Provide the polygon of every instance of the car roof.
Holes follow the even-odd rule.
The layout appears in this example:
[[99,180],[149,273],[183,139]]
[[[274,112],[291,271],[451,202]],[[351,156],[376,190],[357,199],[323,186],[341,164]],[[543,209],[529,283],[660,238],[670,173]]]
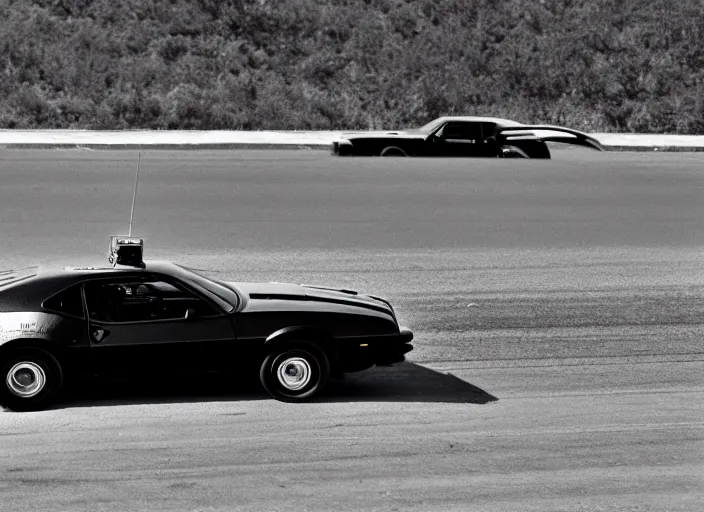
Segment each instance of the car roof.
[[45,289],[50,289],[56,287],[60,288],[87,279],[100,277],[117,276],[124,274],[156,273],[170,275],[178,274],[179,268],[176,264],[166,261],[148,261],[143,268],[119,265],[112,267],[73,266],[63,267],[48,265],[42,265],[7,271],[0,273],[4,279],[0,280],[0,292],[16,288],[32,288],[37,287]]
[[126,273],[155,272],[169,274],[177,267],[174,263],[167,261],[145,261],[145,266],[141,268],[137,267],[118,265],[114,267],[110,266],[101,267],[85,266],[69,266],[65,267],[51,266],[41,266],[37,267],[36,276],[40,278],[69,277],[79,278],[101,275],[112,275]]
[[466,116],[444,116],[437,119],[438,122],[462,121],[465,122],[491,122],[501,126],[505,126],[509,127],[514,126],[523,126],[522,124],[512,120],[500,118],[492,117]]
[[31,286],[37,283],[64,283],[77,282],[90,277],[100,277],[130,273],[153,272],[169,275],[180,273],[178,265],[168,261],[148,261],[143,268],[119,265],[114,267],[71,266],[67,267],[51,266],[34,266],[13,270],[0,271],[0,291],[27,285]]
[[201,276],[194,280],[190,279],[190,271],[174,263],[167,261],[146,261],[143,268],[119,265],[112,267],[69,267],[47,266],[30,267],[14,271],[0,272],[0,311],[34,311],[42,301],[68,287],[92,278],[117,277],[121,275],[134,277],[140,274],[159,274],[172,277],[199,289],[208,291],[212,299],[224,309],[231,311],[240,300],[236,291],[217,285],[231,291],[231,297],[224,297],[201,282],[205,279]]

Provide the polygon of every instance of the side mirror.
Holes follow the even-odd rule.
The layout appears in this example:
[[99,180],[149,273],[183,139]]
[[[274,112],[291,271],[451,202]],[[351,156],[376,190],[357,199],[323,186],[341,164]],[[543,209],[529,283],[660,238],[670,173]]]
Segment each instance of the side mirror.
[[186,310],[184,319],[185,318],[187,320],[196,318],[197,314],[196,313],[196,309],[192,308],[190,308]]

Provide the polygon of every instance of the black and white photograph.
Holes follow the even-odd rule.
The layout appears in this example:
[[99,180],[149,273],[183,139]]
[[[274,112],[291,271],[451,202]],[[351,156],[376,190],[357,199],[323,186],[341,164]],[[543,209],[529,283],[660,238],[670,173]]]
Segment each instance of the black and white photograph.
[[0,512],[704,512],[704,0],[0,0]]

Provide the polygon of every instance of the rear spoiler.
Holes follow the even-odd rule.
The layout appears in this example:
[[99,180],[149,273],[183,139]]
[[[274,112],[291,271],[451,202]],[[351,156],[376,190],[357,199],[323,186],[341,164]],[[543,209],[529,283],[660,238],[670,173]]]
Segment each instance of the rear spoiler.
[[[555,135],[539,136],[534,134],[506,133],[504,136],[506,140],[516,140],[532,138],[536,138],[545,142],[557,142],[584,146],[593,148],[600,151],[604,151],[604,148],[598,140],[583,132],[568,128],[550,125],[526,125],[522,126],[514,126],[498,127],[496,132],[497,134],[506,132],[547,131],[556,133]],[[564,133],[569,135],[559,135],[559,133]]]

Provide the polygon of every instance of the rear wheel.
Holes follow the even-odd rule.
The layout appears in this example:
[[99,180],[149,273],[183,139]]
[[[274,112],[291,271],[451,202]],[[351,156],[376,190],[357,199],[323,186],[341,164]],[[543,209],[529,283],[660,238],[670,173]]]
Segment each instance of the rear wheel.
[[408,155],[400,148],[396,147],[387,147],[382,150],[381,155],[381,156],[386,157],[404,157]]
[[27,411],[44,409],[52,403],[60,391],[63,385],[63,376],[60,364],[53,355],[45,351],[37,349],[18,349],[4,356],[0,368],[0,405],[15,411]]
[[277,345],[265,358],[260,369],[260,379],[263,386],[268,393],[277,400],[288,402],[298,402],[307,400],[319,393],[327,384],[330,374],[329,360],[323,351],[313,343],[300,341]]
[[501,147],[501,158],[525,158],[527,159],[531,157],[522,149],[518,147],[510,145],[506,145]]

